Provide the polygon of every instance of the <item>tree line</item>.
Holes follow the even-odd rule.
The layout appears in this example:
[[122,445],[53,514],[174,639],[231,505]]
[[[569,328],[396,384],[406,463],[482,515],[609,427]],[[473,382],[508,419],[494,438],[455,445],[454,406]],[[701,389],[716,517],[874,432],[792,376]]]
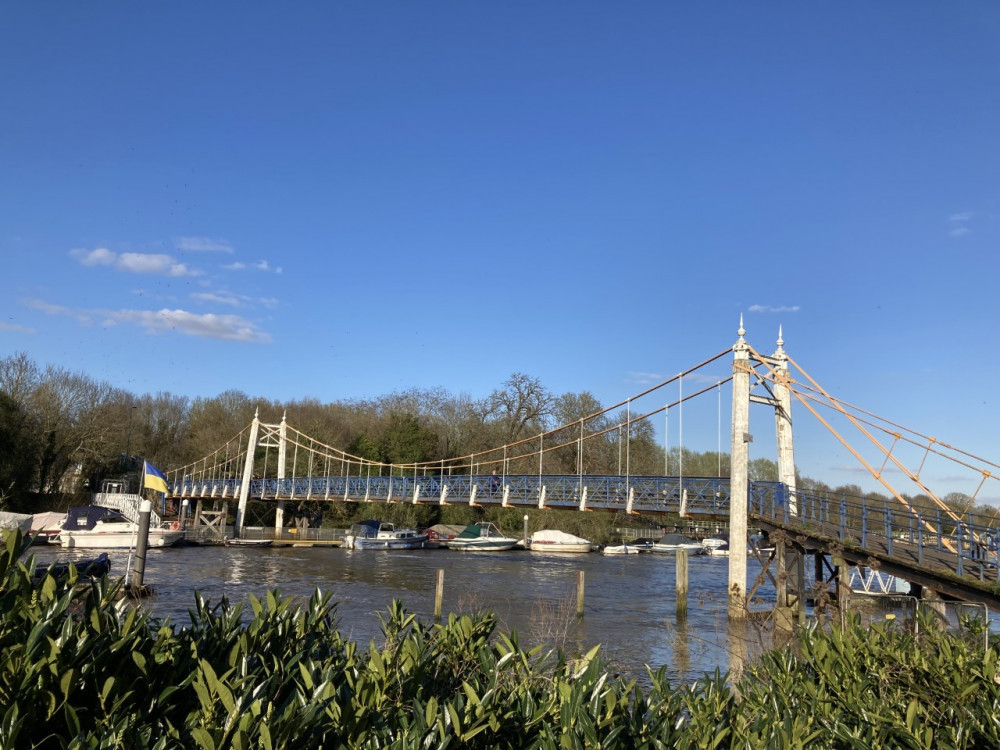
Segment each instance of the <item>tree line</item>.
[[[544,446],[565,446],[545,452],[544,471],[549,474],[660,475],[682,463],[687,476],[729,476],[729,454],[674,447],[666,454],[649,419],[629,421],[625,412],[610,413],[591,392],[555,394],[534,377],[515,372],[483,399],[453,394],[442,388],[408,390],[371,398],[326,403],[309,398],[284,402],[230,390],[213,397],[188,397],[165,392],[139,394],[58,366],[40,366],[22,352],[0,358],[0,508],[33,513],[97,490],[105,478],[118,476],[129,467],[131,456],[143,456],[164,470],[186,465],[210,454],[240,433],[258,412],[262,422],[279,422],[284,414],[297,429],[318,441],[372,461],[394,464],[439,462],[443,467],[460,458],[524,440],[518,451],[536,456],[511,462],[509,473],[535,473],[538,469],[539,435],[544,434]],[[863,496],[858,486],[830,487],[819,481],[798,477],[799,488]],[[755,458],[750,467],[751,480],[777,480],[776,462]],[[966,497],[953,492],[947,500],[962,509]],[[910,499],[919,507],[933,501],[919,496]],[[487,462],[483,474],[495,468]],[[585,439],[575,442],[582,429]]]

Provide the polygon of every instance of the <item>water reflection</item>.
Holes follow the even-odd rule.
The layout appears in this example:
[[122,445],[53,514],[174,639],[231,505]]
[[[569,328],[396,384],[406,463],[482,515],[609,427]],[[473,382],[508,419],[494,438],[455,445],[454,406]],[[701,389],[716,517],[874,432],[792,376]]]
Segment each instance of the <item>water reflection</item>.
[[[384,552],[330,548],[231,548],[207,546],[149,551],[145,569],[145,582],[156,594],[141,605],[157,616],[184,625],[196,590],[213,603],[225,597],[232,603],[246,603],[251,595],[262,597],[275,588],[284,596],[310,597],[316,588],[330,593],[337,604],[342,633],[363,643],[380,638],[378,615],[395,599],[427,622],[433,620],[434,592],[438,568],[444,570],[444,612],[495,611],[503,630],[518,632],[522,644],[543,643],[580,654],[601,643],[603,656],[615,670],[644,682],[647,665],[654,669],[666,665],[671,679],[686,682],[719,668],[724,671],[741,664],[748,636],[733,639],[726,614],[727,558],[695,556],[689,559],[688,617],[676,620],[674,557],[650,554],[607,557],[598,554],[544,555],[521,552],[470,553],[430,550]],[[94,556],[55,549],[33,548],[39,563]],[[585,574],[585,615],[575,616],[578,572]],[[127,551],[110,550],[114,576],[125,575]]]

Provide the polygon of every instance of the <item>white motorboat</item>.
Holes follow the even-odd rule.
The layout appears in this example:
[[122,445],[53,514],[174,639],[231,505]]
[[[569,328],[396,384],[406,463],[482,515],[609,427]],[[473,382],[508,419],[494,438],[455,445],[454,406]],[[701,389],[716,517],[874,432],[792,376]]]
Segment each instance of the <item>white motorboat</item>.
[[446,545],[449,549],[463,551],[502,551],[511,549],[519,543],[519,539],[505,536],[495,525],[489,522],[468,525],[458,536],[447,541]]
[[651,551],[659,553],[675,553],[682,550],[694,554],[703,554],[705,549],[701,542],[690,538],[678,533],[666,534],[651,546]]
[[412,529],[395,529],[393,523],[374,520],[369,520],[352,525],[345,539],[345,547],[355,549],[392,550],[419,549],[423,547],[428,538],[426,533],[421,534]]
[[591,552],[593,545],[589,540],[557,530],[541,530],[532,534],[529,545],[530,551],[548,553],[582,553]]
[[633,544],[631,545],[626,543],[619,545],[607,546],[602,549],[602,554],[607,555],[616,555],[639,554],[645,547],[640,547]]
[[[60,546],[64,548],[105,549],[126,549],[136,546],[138,541],[139,524],[131,521],[120,512],[106,507],[90,505],[70,509],[58,537]],[[171,523],[153,526],[148,529],[147,546],[151,548],[172,546],[182,540],[185,534],[177,521]]]
[[705,554],[712,556],[729,556],[729,540],[723,537],[710,537],[702,539],[702,543]]

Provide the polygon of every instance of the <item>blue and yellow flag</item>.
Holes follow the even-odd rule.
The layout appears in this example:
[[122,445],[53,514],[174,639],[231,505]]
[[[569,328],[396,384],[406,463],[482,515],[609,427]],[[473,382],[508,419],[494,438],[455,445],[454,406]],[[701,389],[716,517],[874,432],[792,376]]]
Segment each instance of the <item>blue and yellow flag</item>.
[[167,479],[163,473],[149,462],[144,460],[143,473],[143,487],[162,493],[167,493]]

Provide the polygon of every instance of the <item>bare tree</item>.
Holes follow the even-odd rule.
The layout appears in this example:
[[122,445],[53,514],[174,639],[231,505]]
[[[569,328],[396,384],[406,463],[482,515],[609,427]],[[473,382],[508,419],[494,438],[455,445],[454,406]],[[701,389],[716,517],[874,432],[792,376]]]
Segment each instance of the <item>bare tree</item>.
[[514,373],[505,381],[503,389],[495,390],[484,404],[484,421],[491,421],[500,426],[503,442],[509,444],[524,436],[525,430],[530,427],[537,432],[544,431],[545,419],[552,413],[553,397],[537,378],[532,378],[522,373]]

